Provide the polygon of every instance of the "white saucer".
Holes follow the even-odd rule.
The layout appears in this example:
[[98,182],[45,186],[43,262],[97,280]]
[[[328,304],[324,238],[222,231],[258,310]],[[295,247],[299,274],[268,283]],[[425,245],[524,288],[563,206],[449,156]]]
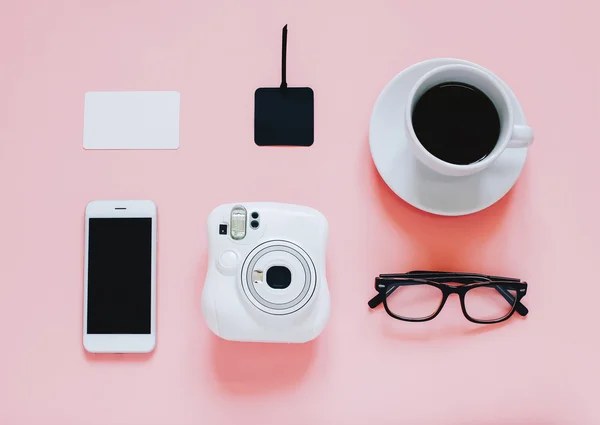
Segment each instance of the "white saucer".
[[[425,166],[412,154],[405,135],[404,116],[405,105],[411,88],[424,74],[439,66],[449,64],[466,64],[485,69],[473,63],[457,59],[433,59],[418,63],[406,69],[396,76],[383,90],[377,100],[372,113],[369,134],[371,155],[379,173],[388,186],[402,199],[411,205],[429,213],[448,216],[456,216],[470,214],[483,210],[498,201],[513,187],[521,172],[527,156],[527,148],[506,149],[502,154],[491,166],[476,174],[463,177],[449,177],[434,172]],[[526,125],[522,108],[514,94],[506,84],[496,77],[508,92],[515,109],[515,124]]]

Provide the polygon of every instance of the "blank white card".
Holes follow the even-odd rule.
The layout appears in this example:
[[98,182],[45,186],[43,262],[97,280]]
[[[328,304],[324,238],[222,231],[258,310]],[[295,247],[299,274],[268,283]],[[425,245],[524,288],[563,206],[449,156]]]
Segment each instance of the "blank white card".
[[172,91],[118,91],[116,92],[89,92],[85,94],[83,147],[86,149],[179,149],[179,125],[180,93]]

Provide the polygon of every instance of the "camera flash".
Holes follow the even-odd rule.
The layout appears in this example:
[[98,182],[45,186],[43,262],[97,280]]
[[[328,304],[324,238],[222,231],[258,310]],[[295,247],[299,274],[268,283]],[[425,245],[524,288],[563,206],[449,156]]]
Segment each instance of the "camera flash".
[[246,224],[247,214],[245,208],[241,206],[237,206],[232,209],[231,216],[231,237],[235,240],[240,240],[244,238],[246,233]]

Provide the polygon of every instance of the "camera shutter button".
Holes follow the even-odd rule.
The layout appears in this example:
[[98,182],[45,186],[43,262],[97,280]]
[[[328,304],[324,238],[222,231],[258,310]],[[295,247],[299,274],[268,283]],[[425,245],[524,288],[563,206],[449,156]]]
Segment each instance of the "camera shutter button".
[[220,271],[224,274],[230,275],[235,273],[238,263],[238,258],[237,254],[233,251],[228,250],[222,253],[217,262],[217,266]]

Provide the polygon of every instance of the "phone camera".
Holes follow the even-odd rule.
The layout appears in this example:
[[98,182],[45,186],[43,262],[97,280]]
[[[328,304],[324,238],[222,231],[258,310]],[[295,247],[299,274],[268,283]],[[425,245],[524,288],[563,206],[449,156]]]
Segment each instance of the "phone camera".
[[259,226],[259,222],[256,220],[252,220],[250,224],[250,225],[253,229],[257,229]]
[[256,212],[252,212],[251,215],[251,217],[254,219],[258,219],[259,215],[258,212],[254,211]]
[[287,267],[281,266],[273,266],[268,269],[266,275],[266,282],[268,286],[274,289],[284,289],[288,287],[291,283],[291,271]]

